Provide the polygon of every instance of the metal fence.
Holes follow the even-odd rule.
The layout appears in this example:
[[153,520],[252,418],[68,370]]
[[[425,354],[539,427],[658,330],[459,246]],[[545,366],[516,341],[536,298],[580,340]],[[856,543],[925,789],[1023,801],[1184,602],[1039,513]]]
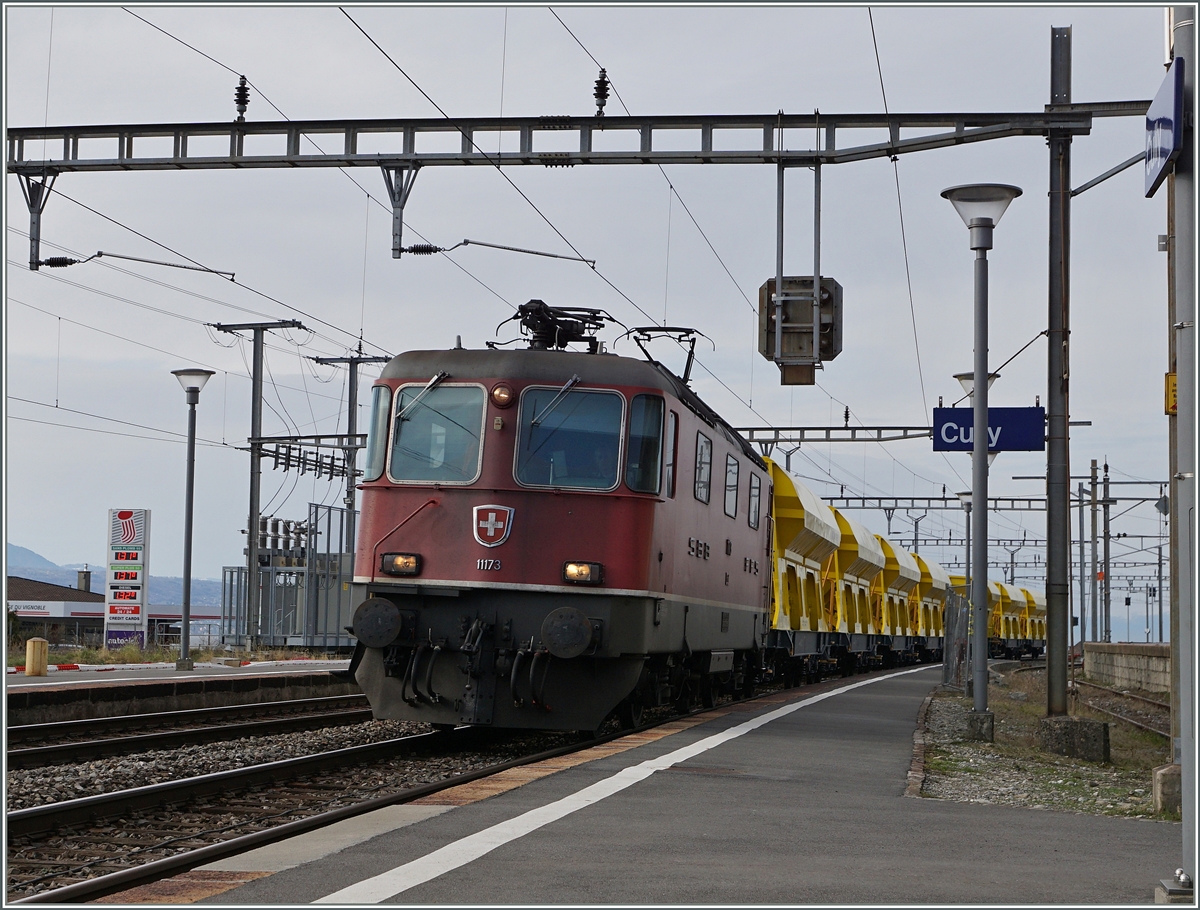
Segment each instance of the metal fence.
[[943,625],[944,629],[943,654],[943,685],[965,692],[970,672],[969,664],[970,612],[967,599],[956,592],[952,591],[948,593],[944,609]]
[[308,520],[306,611],[304,631],[305,646],[331,649],[352,647],[354,642],[344,628],[351,623],[350,583],[353,576],[353,547],[346,541],[346,509],[310,503]]
[[310,502],[307,539],[303,557],[275,558],[268,549],[264,554],[272,561],[292,564],[261,566],[258,571],[260,609],[256,622],[248,614],[247,566],[223,567],[222,606],[220,631],[222,643],[241,648],[253,643],[263,647],[350,648],[354,643],[345,629],[351,620],[350,586],[353,570],[353,552],[346,539],[346,509]]

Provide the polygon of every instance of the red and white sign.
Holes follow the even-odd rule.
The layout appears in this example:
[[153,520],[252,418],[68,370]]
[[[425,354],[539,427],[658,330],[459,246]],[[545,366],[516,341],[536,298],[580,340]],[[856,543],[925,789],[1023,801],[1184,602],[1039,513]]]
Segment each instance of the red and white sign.
[[509,537],[515,512],[514,508],[493,504],[474,506],[473,513],[473,532],[475,540],[483,546],[491,548],[503,544]]
[[[111,509],[108,516],[108,554],[106,580],[105,643],[119,644],[133,639],[144,641],[147,625],[148,590],[145,583],[149,576],[150,511],[145,509]],[[128,584],[134,580],[140,584]]]

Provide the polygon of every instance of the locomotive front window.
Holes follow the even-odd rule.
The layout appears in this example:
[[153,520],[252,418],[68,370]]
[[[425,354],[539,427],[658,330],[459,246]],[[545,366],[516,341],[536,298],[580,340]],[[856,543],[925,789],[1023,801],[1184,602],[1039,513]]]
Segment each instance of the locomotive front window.
[[625,480],[627,486],[634,491],[657,494],[659,490],[660,462],[664,403],[662,397],[651,395],[636,395],[631,401],[628,440],[628,458]]
[[373,481],[382,476],[385,465],[387,449],[386,441],[391,399],[391,388],[380,385],[372,387],[372,407],[368,433],[363,477],[364,481]]
[[697,433],[697,439],[695,469],[694,495],[697,500],[708,503],[710,499],[712,455],[712,441],[702,433]]
[[471,483],[478,477],[480,462],[480,442],[484,415],[485,393],[481,387],[440,385],[422,395],[424,385],[411,385],[398,390],[389,475],[393,481],[404,482]]
[[564,393],[559,388],[530,388],[522,395],[516,463],[516,479],[527,485],[604,490],[614,489],[619,479],[623,400],[617,393],[574,390]]
[[724,512],[730,517],[736,517],[737,512],[738,492],[739,464],[735,457],[727,454],[727,459],[724,502]]

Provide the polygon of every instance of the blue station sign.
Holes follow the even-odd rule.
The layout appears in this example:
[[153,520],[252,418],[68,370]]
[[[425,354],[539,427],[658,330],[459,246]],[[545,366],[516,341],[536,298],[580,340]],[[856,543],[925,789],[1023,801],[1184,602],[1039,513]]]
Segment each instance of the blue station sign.
[[[1041,407],[1024,408],[997,407],[988,409],[988,452],[1017,451],[1045,451],[1045,409]],[[973,451],[974,408],[934,408],[933,451]]]
[[1169,68],[1165,79],[1147,111],[1146,118],[1145,185],[1145,198],[1151,198],[1171,170],[1174,161],[1181,152],[1183,141],[1184,58],[1176,57]]

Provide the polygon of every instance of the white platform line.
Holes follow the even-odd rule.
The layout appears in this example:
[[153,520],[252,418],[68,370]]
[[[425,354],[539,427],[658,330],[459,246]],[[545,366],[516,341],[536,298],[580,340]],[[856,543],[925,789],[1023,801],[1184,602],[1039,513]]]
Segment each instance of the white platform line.
[[624,769],[609,777],[561,799],[456,841],[417,859],[318,899],[313,902],[346,904],[378,903],[471,862],[504,845],[542,827],[625,789],[657,772],[694,757],[800,709],[858,688],[929,668],[918,667],[850,684],[779,708],[659,757]]

